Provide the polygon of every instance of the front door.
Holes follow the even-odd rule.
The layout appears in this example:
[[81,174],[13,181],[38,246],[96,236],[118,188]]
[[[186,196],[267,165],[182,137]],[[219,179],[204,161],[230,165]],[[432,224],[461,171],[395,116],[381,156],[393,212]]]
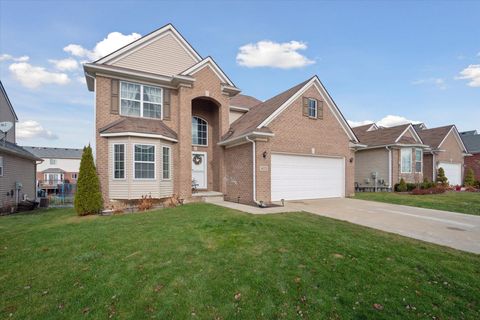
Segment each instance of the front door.
[[206,152],[192,152],[192,179],[196,185],[196,189],[207,189],[207,156]]

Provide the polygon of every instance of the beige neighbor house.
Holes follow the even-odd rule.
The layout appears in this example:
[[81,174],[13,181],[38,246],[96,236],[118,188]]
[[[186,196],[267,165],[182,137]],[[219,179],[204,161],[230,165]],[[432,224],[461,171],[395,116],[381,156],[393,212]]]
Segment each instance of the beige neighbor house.
[[437,176],[438,168],[442,167],[450,185],[454,186],[459,185],[463,185],[464,169],[464,158],[468,153],[460,135],[455,125],[450,125],[428,129],[423,123],[413,126],[424,143],[430,146],[430,149],[424,153],[423,162],[423,173],[426,178],[431,181],[435,181]]
[[188,200],[199,195],[191,190],[222,194],[228,200],[246,203],[267,203],[283,199],[299,199],[349,196],[354,193],[354,153],[358,140],[332,99],[316,76],[309,79],[264,102],[251,97],[240,95],[240,91],[211,57],[202,58],[170,23],[99,60],[84,65],[88,89],[95,92],[96,118],[96,163],[106,208],[116,201],[139,199],[143,194],[162,199],[174,194]]
[[355,184],[357,188],[372,190],[376,188],[382,190],[392,190],[395,184],[399,182],[402,178],[407,182],[414,183],[423,181],[423,166],[424,152],[430,148],[425,144],[412,125],[408,124],[391,127],[380,127],[375,124],[369,124],[364,126],[354,127],[353,130],[361,143],[367,146],[367,147],[357,151],[355,159]]
[[10,122],[14,126],[5,134],[0,131],[0,211],[10,210],[10,208],[14,208],[20,201],[28,199],[33,201],[36,197],[35,177],[36,173],[36,163],[41,160],[21,147],[16,144],[16,130],[15,126],[18,119],[13,107],[0,80],[0,122]]

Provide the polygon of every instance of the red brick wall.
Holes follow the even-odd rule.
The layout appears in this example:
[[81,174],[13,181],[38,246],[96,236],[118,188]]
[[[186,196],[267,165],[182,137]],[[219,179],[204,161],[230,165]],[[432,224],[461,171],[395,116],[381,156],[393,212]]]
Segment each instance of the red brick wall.
[[252,151],[252,143],[246,143],[241,145],[225,149],[225,158],[226,174],[225,178],[226,182],[226,186],[225,199],[229,201],[251,204],[253,201],[253,179],[252,170],[253,166]]
[[471,156],[469,156],[465,157],[465,170],[472,169],[473,169],[475,177],[475,179],[480,181],[480,153],[478,153]]

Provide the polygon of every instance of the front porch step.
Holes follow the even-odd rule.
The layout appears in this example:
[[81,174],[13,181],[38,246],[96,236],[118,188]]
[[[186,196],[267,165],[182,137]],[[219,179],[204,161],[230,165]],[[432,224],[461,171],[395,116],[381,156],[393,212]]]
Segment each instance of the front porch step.
[[224,200],[224,194],[220,192],[212,191],[207,191],[203,192],[192,193],[192,198],[198,200],[196,201],[200,201],[212,203],[219,202]]

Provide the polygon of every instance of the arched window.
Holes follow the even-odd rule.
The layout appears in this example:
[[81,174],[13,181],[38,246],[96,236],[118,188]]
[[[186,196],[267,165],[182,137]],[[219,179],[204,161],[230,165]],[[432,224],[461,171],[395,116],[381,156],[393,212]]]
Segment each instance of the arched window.
[[205,146],[207,145],[208,129],[208,125],[206,121],[203,119],[196,116],[192,117],[192,144],[195,145]]

